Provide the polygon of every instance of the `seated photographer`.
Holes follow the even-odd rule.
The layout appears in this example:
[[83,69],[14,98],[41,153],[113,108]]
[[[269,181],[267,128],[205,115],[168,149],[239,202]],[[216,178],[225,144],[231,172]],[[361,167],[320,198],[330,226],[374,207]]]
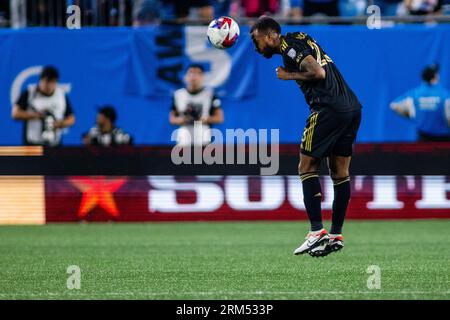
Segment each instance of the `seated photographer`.
[[224,116],[220,101],[214,94],[213,89],[204,87],[204,69],[201,65],[193,64],[188,67],[185,77],[186,87],[175,91],[173,98],[173,102],[170,113],[169,120],[171,125],[179,126],[177,133],[177,144],[182,146],[199,145],[208,145],[211,141],[210,125],[223,123]]
[[88,145],[105,146],[103,147],[126,145],[132,145],[132,137],[121,129],[115,126],[117,115],[113,106],[106,105],[99,109],[96,120],[96,126],[92,127],[87,133],[83,134],[83,144]]
[[75,122],[75,117],[69,100],[62,88],[58,87],[59,74],[57,69],[51,66],[43,67],[38,85],[30,85],[27,90],[23,92],[13,107],[12,112],[12,118],[18,120],[24,121],[25,125],[24,132],[24,145],[34,145],[59,146],[61,142],[62,129],[73,126]]

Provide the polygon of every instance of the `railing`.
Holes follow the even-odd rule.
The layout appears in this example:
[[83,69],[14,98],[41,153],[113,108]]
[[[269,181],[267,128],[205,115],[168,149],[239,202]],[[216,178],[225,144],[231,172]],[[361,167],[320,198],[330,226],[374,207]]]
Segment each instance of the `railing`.
[[[39,26],[66,26],[66,21],[68,17],[67,8],[71,5],[78,5],[82,7],[80,19],[81,21],[81,26],[119,26],[132,25],[135,19],[136,7],[136,1],[128,0],[100,0],[96,1],[82,0],[9,0],[10,3],[6,18],[0,16],[0,27],[6,27],[10,26],[15,28]],[[317,16],[297,18],[291,18],[277,17],[278,21],[283,24],[366,24],[369,16],[344,17],[340,16],[335,17],[321,16]],[[419,16],[415,15],[401,16],[380,16],[380,22],[381,26],[398,23],[450,23],[450,15]],[[237,20],[241,25],[250,24],[256,19],[252,18],[239,17]],[[193,25],[205,24],[204,21],[189,19],[182,22],[186,24]],[[450,12],[450,5],[443,8],[443,12]],[[154,21],[159,23],[162,21]]]
[[[332,16],[310,16],[312,17],[290,18],[275,17],[280,24],[294,25],[303,24],[355,24],[364,25],[367,23],[369,16],[356,16],[352,17]],[[441,15],[437,16],[381,16],[380,21],[381,25],[386,25],[400,23],[450,23],[450,15]],[[255,18],[246,18],[242,17],[235,20],[242,25],[252,25],[256,20]],[[184,23],[191,25],[204,25],[204,22],[197,20],[188,20]]]
[[5,21],[0,21],[0,26],[9,26],[17,28],[33,26],[66,26],[66,21],[69,15],[67,11],[70,5],[76,5],[82,8],[80,17],[82,25],[99,26],[123,26],[132,24],[133,6],[134,1],[130,0],[100,0],[96,1],[76,0],[10,0],[9,11],[9,19]]

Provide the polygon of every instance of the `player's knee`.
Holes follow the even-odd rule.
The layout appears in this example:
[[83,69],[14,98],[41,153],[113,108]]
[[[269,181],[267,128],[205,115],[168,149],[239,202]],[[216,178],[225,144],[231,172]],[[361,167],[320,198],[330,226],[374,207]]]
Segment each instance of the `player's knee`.
[[316,171],[310,165],[306,165],[305,163],[300,162],[298,166],[298,174],[301,175],[305,173],[313,172]]
[[333,180],[337,180],[342,179],[348,177],[349,177],[349,169],[347,168],[335,168],[333,169],[334,170],[330,169],[330,175]]
[[314,172],[318,171],[319,163],[318,159],[317,159],[310,157],[306,157],[302,156],[300,162],[298,166],[298,171],[299,175],[310,172]]
[[333,180],[337,180],[345,178],[349,176],[349,171],[347,170],[348,171],[332,172],[330,170],[330,175]]
[[331,157],[329,163],[329,171],[330,175],[333,180],[345,178],[349,176],[349,167],[350,161],[348,161],[348,159],[340,157]]

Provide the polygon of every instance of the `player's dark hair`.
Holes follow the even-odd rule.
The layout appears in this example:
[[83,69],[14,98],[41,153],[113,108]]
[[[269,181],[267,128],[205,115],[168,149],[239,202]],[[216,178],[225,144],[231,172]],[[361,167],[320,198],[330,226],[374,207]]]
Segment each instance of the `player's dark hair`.
[[250,33],[252,33],[256,30],[264,32],[273,31],[274,31],[279,34],[281,34],[281,27],[279,23],[277,21],[270,17],[266,16],[261,16],[255,23],[251,28]]
[[197,63],[193,63],[191,64],[190,64],[186,70],[188,70],[192,68],[195,68],[201,70],[202,73],[206,72],[205,71],[205,69],[203,65]]
[[98,110],[98,113],[103,115],[107,118],[113,123],[115,123],[117,116],[116,112],[113,106],[109,105],[105,105]]
[[40,79],[44,79],[50,81],[59,79],[59,73],[57,69],[55,67],[51,66],[45,66],[42,71],[40,75]]
[[423,70],[422,74],[422,78],[425,82],[430,83],[432,79],[434,79],[439,70],[439,66],[437,64],[433,64],[429,66],[428,66]]

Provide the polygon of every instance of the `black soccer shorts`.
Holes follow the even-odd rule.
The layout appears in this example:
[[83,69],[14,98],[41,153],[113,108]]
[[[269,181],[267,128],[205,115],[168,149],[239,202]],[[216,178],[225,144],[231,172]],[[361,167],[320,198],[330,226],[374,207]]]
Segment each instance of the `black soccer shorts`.
[[337,112],[329,108],[320,108],[322,109],[312,110],[310,115],[307,119],[303,134],[301,145],[301,153],[316,158],[324,158],[333,155],[347,157],[353,155],[353,149],[361,119],[361,111],[359,110],[348,112]]

